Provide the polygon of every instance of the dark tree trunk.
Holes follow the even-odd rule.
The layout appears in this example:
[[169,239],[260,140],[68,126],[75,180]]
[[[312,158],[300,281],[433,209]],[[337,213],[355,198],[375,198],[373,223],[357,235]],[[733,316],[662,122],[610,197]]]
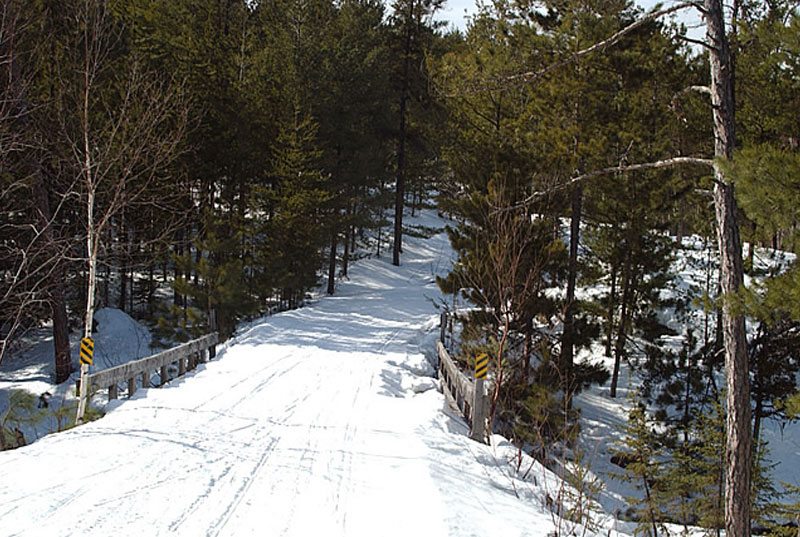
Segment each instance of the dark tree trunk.
[[337,245],[337,234],[334,228],[331,233],[331,240],[329,256],[329,266],[328,273],[327,292],[329,295],[333,295],[335,290],[336,255]]
[[54,279],[59,281],[51,286],[50,302],[53,319],[54,355],[55,357],[56,379],[57,384],[69,380],[72,369],[72,363],[70,351],[68,320],[66,306],[63,291],[63,270],[56,270],[54,274]]
[[148,269],[147,297],[147,309],[148,313],[152,316],[154,309],[154,300],[155,280],[154,271],[155,273],[154,262],[152,261],[154,254],[152,246],[150,249],[150,261]]
[[346,211],[346,219],[344,241],[344,249],[342,263],[342,276],[347,277],[349,265],[349,260],[351,252],[351,239],[352,227],[349,222],[352,214],[349,202]]
[[128,275],[127,262],[123,259],[120,266],[119,270],[120,280],[120,293],[119,297],[118,306],[120,310],[125,311],[127,302],[127,289]]
[[408,22],[406,30],[404,52],[404,69],[399,107],[400,121],[397,163],[395,206],[394,237],[392,265],[399,266],[402,249],[402,225],[405,188],[405,158],[407,129],[406,120],[408,94],[412,30],[411,22],[413,18],[414,0],[408,3],[409,9]]
[[614,353],[614,365],[609,393],[611,398],[615,398],[617,389],[620,365],[625,346],[627,327],[629,323],[629,306],[633,284],[632,267],[632,261],[629,254],[627,260],[626,258],[622,285],[623,289],[620,319]]
[[[68,320],[64,295],[64,274],[60,266],[56,265],[51,272],[47,282],[47,293],[53,322],[54,355],[56,383],[61,383],[69,379],[72,369],[69,341],[69,333]],[[49,198],[51,185],[47,181],[39,159],[33,158],[30,162],[33,181],[33,194],[35,201],[35,218],[42,234],[43,246],[55,263],[59,263],[60,255],[53,226],[53,215]],[[15,96],[18,109],[14,110],[18,115],[23,130],[28,128],[30,120],[28,104],[23,92],[23,84],[21,80],[21,67],[13,52],[10,55],[11,66],[8,83],[9,95]]]
[[684,409],[682,421],[684,429],[684,443],[688,445],[689,437],[689,426],[690,416],[691,388],[693,379],[692,376],[693,372],[691,364],[691,357],[687,355],[686,360],[685,375],[686,381],[685,381],[684,404]]
[[530,360],[533,349],[533,318],[525,319],[523,363],[523,375],[527,384],[530,371]]
[[103,284],[103,304],[107,306],[110,304],[110,288],[109,290],[110,284],[110,269],[107,263],[105,266]]
[[756,397],[755,408],[753,412],[753,423],[752,440],[752,444],[756,451],[759,447],[760,435],[760,429],[762,417],[763,409],[763,397],[760,395]]
[[[180,259],[184,253],[183,244],[183,239],[184,233],[183,229],[179,229],[175,248],[176,250],[176,258]],[[182,296],[175,287],[173,297],[174,305],[179,306],[183,306],[184,301]],[[176,282],[183,277],[183,273],[179,265],[179,262],[174,262],[174,268],[175,280]]]
[[[69,379],[72,369],[72,363],[70,353],[68,320],[63,288],[64,283],[63,272],[60,268],[56,267],[52,271],[48,284],[49,301],[53,323],[54,354],[56,377],[56,383],[61,383]],[[35,185],[37,204],[37,221],[43,232],[44,244],[54,257],[58,256],[57,248],[51,222],[52,216],[49,200],[48,189],[41,169],[37,163],[35,173]]]
[[572,389],[572,373],[574,358],[574,326],[575,304],[575,291],[578,267],[578,250],[580,234],[580,228],[582,197],[582,188],[579,184],[573,191],[572,196],[569,257],[564,324],[561,345],[560,370],[562,378],[565,400],[569,400]]
[[608,322],[608,329],[605,348],[605,356],[610,357],[612,356],[612,342],[614,330],[614,315],[616,307],[616,288],[618,265],[614,262],[611,268],[611,272],[610,276],[611,280],[607,314]]
[[383,218],[383,209],[380,210],[379,216],[379,220],[377,233],[377,237],[376,256],[380,258],[381,252],[382,231],[383,227],[381,221]]
[[194,285],[197,286],[199,285],[199,269],[201,260],[202,260],[203,251],[199,246],[195,248],[195,254],[193,280]]
[[[743,284],[742,250],[737,219],[737,207],[733,183],[727,179],[717,160],[731,158],[735,143],[734,118],[735,111],[732,78],[733,77],[731,55],[725,30],[722,0],[703,0],[710,60],[712,104],[716,158],[714,166],[715,180],[714,197],[718,243],[720,255],[722,292],[727,297],[739,292]],[[727,427],[725,498],[725,527],[727,537],[750,537],[751,428],[749,372],[745,320],[741,313],[733,311],[730,303],[723,303],[722,320],[727,392]]]

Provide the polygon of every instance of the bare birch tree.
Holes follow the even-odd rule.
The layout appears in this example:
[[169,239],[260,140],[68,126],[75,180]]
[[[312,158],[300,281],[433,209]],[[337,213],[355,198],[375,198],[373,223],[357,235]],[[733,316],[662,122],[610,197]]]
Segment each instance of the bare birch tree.
[[[62,122],[79,182],[81,198],[85,208],[86,260],[88,271],[84,337],[91,337],[95,305],[98,261],[105,229],[123,208],[131,208],[146,195],[177,155],[186,125],[187,108],[179,85],[149,75],[135,57],[121,76],[102,76],[111,68],[110,53],[119,37],[113,23],[108,0],[85,0],[76,15],[75,25],[82,29],[82,60],[76,106]],[[88,388],[85,379],[88,367],[82,364],[79,402],[76,420],[81,422],[87,400]],[[120,100],[102,99],[103,84],[114,84]],[[78,129],[70,130],[74,117],[78,118]]]

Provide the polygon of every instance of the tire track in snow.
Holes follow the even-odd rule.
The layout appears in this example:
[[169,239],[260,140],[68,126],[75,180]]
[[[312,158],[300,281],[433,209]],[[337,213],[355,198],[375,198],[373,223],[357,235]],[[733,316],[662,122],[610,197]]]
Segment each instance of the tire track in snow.
[[[358,421],[351,415],[344,432],[344,445],[352,449],[342,449],[339,462],[341,468],[334,497],[335,513],[337,520],[337,524],[345,535],[347,534],[347,514],[352,488],[352,481],[355,443],[358,432]],[[351,409],[363,409],[364,405],[359,404],[364,385],[359,385],[352,398]],[[375,371],[369,377],[369,387],[373,383]]]
[[[232,516],[239,506],[263,468],[274,452],[275,448],[280,440],[280,436],[272,436],[268,444],[264,449],[257,463],[249,474],[244,480],[244,482],[236,491],[227,506],[225,510],[210,527],[206,534],[209,537],[218,536],[225,527]],[[194,512],[203,503],[208,499],[207,495],[196,500],[190,512]],[[270,430],[284,424],[291,418],[294,412],[290,412],[281,424],[275,424]],[[172,530],[176,529],[181,523],[177,523],[174,527],[170,526]]]
[[[299,397],[295,398],[281,409],[278,413],[282,416],[281,420],[263,422],[267,426],[260,427],[249,442],[245,443],[242,447],[255,449],[253,445],[257,445],[261,451],[260,456],[254,467],[249,471],[242,484],[234,493],[225,510],[215,521],[211,523],[207,532],[208,536],[219,535],[246,495],[248,491],[273,453],[281,437],[279,429],[283,428],[292,418],[299,407],[309,399],[310,394],[307,390]],[[199,495],[180,516],[169,524],[170,531],[174,532],[196,512],[209,501],[215,485],[232,471],[235,465],[232,461],[208,485],[204,494]],[[240,404],[253,399],[267,388],[274,381],[298,367],[302,362],[298,360],[278,373],[271,375],[265,379],[260,379],[255,388],[246,396],[226,405],[227,409],[236,409]],[[291,354],[285,357],[281,362],[295,355]],[[269,439],[266,445],[263,445],[263,439]],[[236,453],[235,458],[242,458],[241,454]],[[244,380],[252,380],[252,376]],[[231,480],[236,478],[232,475]]]
[[[255,380],[259,382],[256,390],[262,390],[271,382],[278,379],[299,365],[297,359],[287,367],[274,372],[267,377],[266,380],[262,380],[262,375],[271,369],[276,368],[292,358],[296,358],[295,353],[289,353],[271,362],[264,367],[248,373],[245,377],[231,384],[225,385],[225,389],[218,392],[201,403],[196,406],[195,409],[200,409],[206,406],[224,396],[237,391],[237,389],[247,383]],[[246,396],[227,406],[235,406],[248,397]],[[254,392],[245,392],[249,395]]]

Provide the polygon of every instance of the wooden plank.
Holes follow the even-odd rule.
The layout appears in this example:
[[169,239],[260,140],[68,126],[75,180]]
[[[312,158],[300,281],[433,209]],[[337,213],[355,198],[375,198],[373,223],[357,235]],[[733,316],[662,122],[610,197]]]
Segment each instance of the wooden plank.
[[144,371],[158,369],[170,363],[186,357],[193,353],[202,352],[219,342],[216,332],[208,335],[161,352],[149,357],[136,360],[111,368],[103,370],[88,376],[91,383],[97,386],[109,386],[115,382],[124,382],[133,376],[139,375]]
[[479,379],[475,381],[474,389],[473,412],[471,419],[471,430],[470,435],[471,439],[481,443],[485,443],[487,439],[487,431],[486,422],[488,415],[488,410],[487,405],[488,399],[485,395],[485,379]]
[[460,411],[470,425],[471,429],[470,437],[474,440],[481,442],[485,442],[488,436],[486,428],[487,400],[483,381],[474,382],[464,375],[457,367],[441,341],[437,341],[437,350],[440,360],[439,370],[443,383],[443,391],[449,404]]
[[437,350],[440,358],[440,362],[447,372],[448,375],[455,385],[458,392],[465,400],[470,401],[474,398],[472,382],[462,373],[460,372],[441,341],[437,341]]

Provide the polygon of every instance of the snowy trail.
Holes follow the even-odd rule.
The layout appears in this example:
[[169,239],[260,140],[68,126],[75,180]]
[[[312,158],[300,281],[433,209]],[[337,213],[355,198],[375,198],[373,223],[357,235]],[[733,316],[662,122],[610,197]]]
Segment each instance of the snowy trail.
[[[384,259],[362,260],[334,297],[326,297],[305,308],[268,318],[250,326],[221,351],[218,359],[164,388],[138,392],[134,398],[116,404],[103,419],[0,455],[0,535],[184,535],[191,536],[288,535],[362,536],[468,535],[546,535],[551,519],[539,506],[539,494],[527,484],[512,480],[507,462],[492,449],[467,441],[465,424],[443,412],[444,402],[422,351],[431,346],[437,314],[428,297],[439,297],[433,273],[447,269],[449,249],[444,233],[429,240],[408,240],[401,268],[393,267]],[[426,226],[439,223],[427,215]]]

